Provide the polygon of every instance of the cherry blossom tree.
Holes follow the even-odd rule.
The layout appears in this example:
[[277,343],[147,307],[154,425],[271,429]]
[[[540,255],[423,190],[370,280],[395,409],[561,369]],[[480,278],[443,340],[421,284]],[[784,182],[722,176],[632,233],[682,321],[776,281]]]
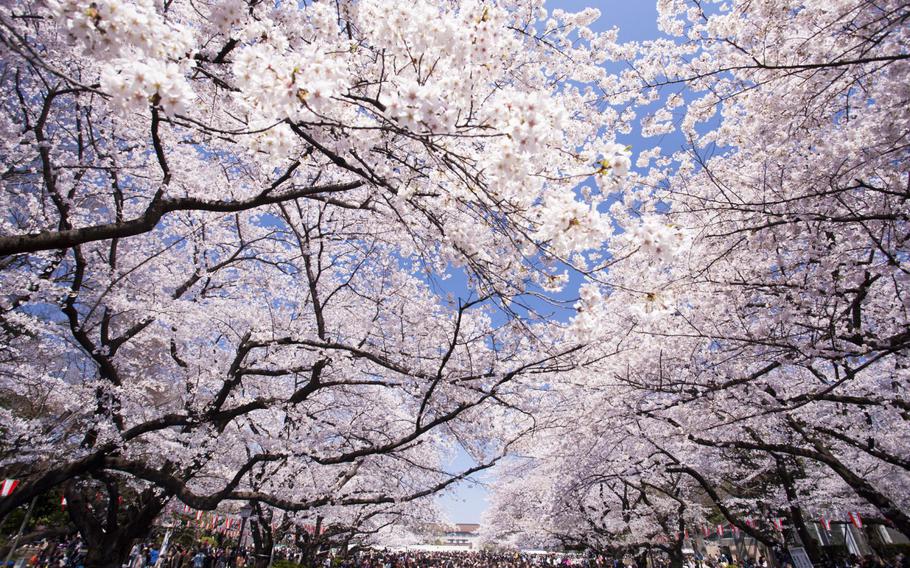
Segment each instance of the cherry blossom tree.
[[[206,511],[233,500],[330,519],[395,513],[498,461],[535,423],[516,409],[528,382],[575,365],[578,345],[566,342],[536,311],[541,299],[566,284],[560,261],[585,266],[583,252],[599,248],[611,229],[601,205],[629,171],[630,150],[612,140],[621,118],[598,107],[595,83],[604,77],[602,39],[585,28],[598,12],[557,13],[542,27],[546,13],[536,1],[496,4],[432,2],[393,6],[373,1],[328,3],[51,1],[11,3],[2,13],[2,226],[0,232],[3,409],[0,454],[4,474],[23,480],[15,493],[0,503],[0,515],[55,487],[64,486],[72,517],[89,546],[88,566],[116,565],[172,499]],[[457,446],[478,464],[463,471],[447,472],[446,457]],[[457,295],[443,292],[451,275],[468,283]],[[593,178],[593,190],[576,193],[578,182]],[[567,45],[571,34],[584,34],[584,42]]]
[[[610,212],[618,231],[609,241],[610,266],[591,273],[580,291],[572,326],[576,339],[598,345],[604,360],[569,380],[585,394],[569,397],[576,413],[632,430],[644,446],[633,452],[603,428],[579,436],[582,441],[605,435],[607,448],[574,477],[614,474],[609,463],[650,463],[660,474],[688,476],[688,506],[703,501],[735,527],[760,539],[776,538],[766,519],[779,514],[812,546],[804,525],[814,518],[841,516],[854,509],[910,532],[907,438],[907,308],[908,88],[905,80],[910,56],[906,5],[899,2],[692,2],[658,1],[662,39],[612,46],[609,60],[627,65],[624,73],[603,86],[604,101],[640,117],[643,135],[685,139],[685,148],[642,148],[633,178]],[[565,473],[586,456],[591,444],[542,442],[538,466]],[[569,528],[597,543],[580,515]],[[618,475],[617,481],[636,483],[638,471]],[[582,496],[595,484],[581,482]]]
[[[906,490],[894,490],[886,480],[907,476],[906,433],[906,263],[907,134],[907,89],[899,77],[907,68],[906,5],[859,2],[807,3],[794,11],[782,5],[734,4],[709,8],[669,1],[661,4],[663,30],[682,38],[671,46],[661,40],[642,47],[635,63],[645,89],[678,89],[655,114],[644,118],[656,135],[678,125],[691,147],[675,155],[676,168],[657,167],[641,180],[640,202],[625,219],[627,242],[614,241],[615,256],[630,255],[625,270],[612,270],[607,278],[614,288],[602,308],[637,325],[634,333],[654,337],[650,366],[632,372],[670,397],[648,410],[662,413],[693,442],[707,446],[745,450],[821,464],[855,491],[856,495],[903,531],[910,530]],[[681,98],[690,98],[682,112],[675,112]],[[657,257],[644,264],[641,254]]]
[[[768,545],[780,537],[766,525],[769,515],[785,515],[805,543],[807,518],[844,507],[879,516],[910,535],[907,433],[908,85],[908,7],[899,1],[658,2],[661,39],[619,44],[616,31],[592,32],[599,11],[547,11],[539,1],[386,3],[375,0],[303,3],[20,0],[0,12],[2,168],[0,343],[0,468],[24,482],[0,504],[0,515],[56,487],[72,498],[71,515],[90,545],[92,566],[114,563],[173,498],[203,511],[243,500],[282,514],[322,517],[341,532],[377,530],[410,506],[513,453],[499,475],[516,477],[548,520],[532,539],[632,549],[657,540],[678,563],[685,526],[718,516]],[[643,148],[632,173],[631,149],[615,139],[638,126],[645,136],[680,135],[685,149]],[[529,531],[533,513],[502,494],[494,516]],[[547,310],[581,279],[571,322],[550,318]],[[477,466],[447,472],[446,456],[458,446]]]

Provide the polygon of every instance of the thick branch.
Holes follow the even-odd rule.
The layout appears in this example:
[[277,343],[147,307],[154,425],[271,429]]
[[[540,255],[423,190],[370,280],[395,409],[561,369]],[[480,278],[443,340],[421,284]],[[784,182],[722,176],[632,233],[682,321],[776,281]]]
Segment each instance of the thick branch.
[[23,235],[0,237],[0,256],[73,247],[84,243],[108,239],[129,237],[151,231],[165,214],[176,211],[239,212],[270,204],[322,194],[349,191],[364,185],[363,181],[298,188],[273,195],[267,191],[249,199],[208,201],[196,198],[164,198],[161,190],[157,193],[143,215],[131,220],[66,230],[50,231]]

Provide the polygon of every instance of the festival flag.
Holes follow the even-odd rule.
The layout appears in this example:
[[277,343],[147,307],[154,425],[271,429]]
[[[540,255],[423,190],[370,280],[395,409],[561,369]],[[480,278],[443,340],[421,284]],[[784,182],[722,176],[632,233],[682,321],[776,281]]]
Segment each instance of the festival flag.
[[195,519],[198,521],[202,519],[203,515],[203,511],[200,510],[196,512],[196,514]]
[[19,483],[19,480],[13,479],[5,479],[0,486],[0,497],[6,497],[10,495],[15,489]]
[[863,524],[862,519],[859,513],[854,512],[850,512],[848,515],[850,521],[856,528],[861,529],[863,528]]
[[721,525],[717,525],[716,529],[718,537],[720,537],[722,538],[724,533],[723,526]]
[[828,531],[832,530],[831,529],[831,525],[830,520],[823,516],[821,516],[820,519],[820,523],[823,528]]
[[739,528],[735,525],[731,524],[731,528],[734,535],[737,535],[739,532]]
[[781,518],[775,518],[771,520],[774,527],[777,531],[782,532],[783,530],[783,519]]
[[711,537],[710,536],[710,531],[709,527],[705,526],[703,526],[703,533],[705,538]]

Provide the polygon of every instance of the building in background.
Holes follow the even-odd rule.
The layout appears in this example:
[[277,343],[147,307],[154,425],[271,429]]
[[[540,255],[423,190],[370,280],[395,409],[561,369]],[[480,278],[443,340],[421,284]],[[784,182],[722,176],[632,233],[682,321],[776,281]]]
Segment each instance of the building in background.
[[419,545],[407,547],[413,550],[438,551],[466,551],[479,550],[480,546],[479,524],[473,523],[457,523],[453,524],[435,524],[427,526],[423,533],[423,542]]
[[467,550],[478,550],[479,534],[480,525],[475,523],[456,523],[451,530],[446,531],[443,536],[443,544],[447,546],[457,547],[461,547]]

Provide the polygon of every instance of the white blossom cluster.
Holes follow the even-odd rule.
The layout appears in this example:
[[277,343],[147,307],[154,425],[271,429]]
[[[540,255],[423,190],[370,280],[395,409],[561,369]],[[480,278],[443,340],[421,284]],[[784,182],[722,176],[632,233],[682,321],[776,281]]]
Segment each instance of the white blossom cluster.
[[163,63],[157,60],[148,59],[144,61],[135,61],[119,66],[109,66],[104,69],[101,76],[101,86],[104,91],[112,96],[112,105],[121,112],[142,112],[148,109],[150,105],[159,105],[165,113],[170,115],[186,112],[194,100],[194,94],[186,80],[184,71],[181,66],[175,63]]
[[295,120],[325,113],[332,105],[332,98],[344,93],[348,82],[344,60],[314,45],[298,48],[291,52],[284,51],[273,43],[257,43],[240,49],[234,58],[233,73],[242,98],[259,117],[264,120],[289,118]]
[[195,49],[195,39],[191,28],[163,17],[152,0],[145,0],[125,2],[118,0],[87,1],[73,0],[50,0],[49,5],[54,16],[64,23],[67,32],[75,43],[85,50],[90,56],[102,62],[101,88],[112,97],[114,106],[121,111],[143,111],[151,104],[160,105],[167,114],[183,112],[193,103],[195,96],[186,78],[186,70],[192,65],[188,61]]
[[208,17],[209,22],[221,33],[230,35],[233,28],[240,25],[246,20],[249,10],[248,4],[242,0],[223,0],[215,3],[210,7]]
[[193,33],[189,27],[164,18],[159,12],[155,0],[133,0],[129,1],[113,0],[49,0],[48,5],[55,17],[65,24],[65,30],[77,44],[93,57],[108,60],[138,55],[161,60],[186,57],[196,47]]
[[679,227],[673,225],[668,216],[656,215],[649,215],[640,219],[638,223],[628,228],[625,237],[644,254],[660,263],[669,263],[685,250],[687,241],[686,233]]

